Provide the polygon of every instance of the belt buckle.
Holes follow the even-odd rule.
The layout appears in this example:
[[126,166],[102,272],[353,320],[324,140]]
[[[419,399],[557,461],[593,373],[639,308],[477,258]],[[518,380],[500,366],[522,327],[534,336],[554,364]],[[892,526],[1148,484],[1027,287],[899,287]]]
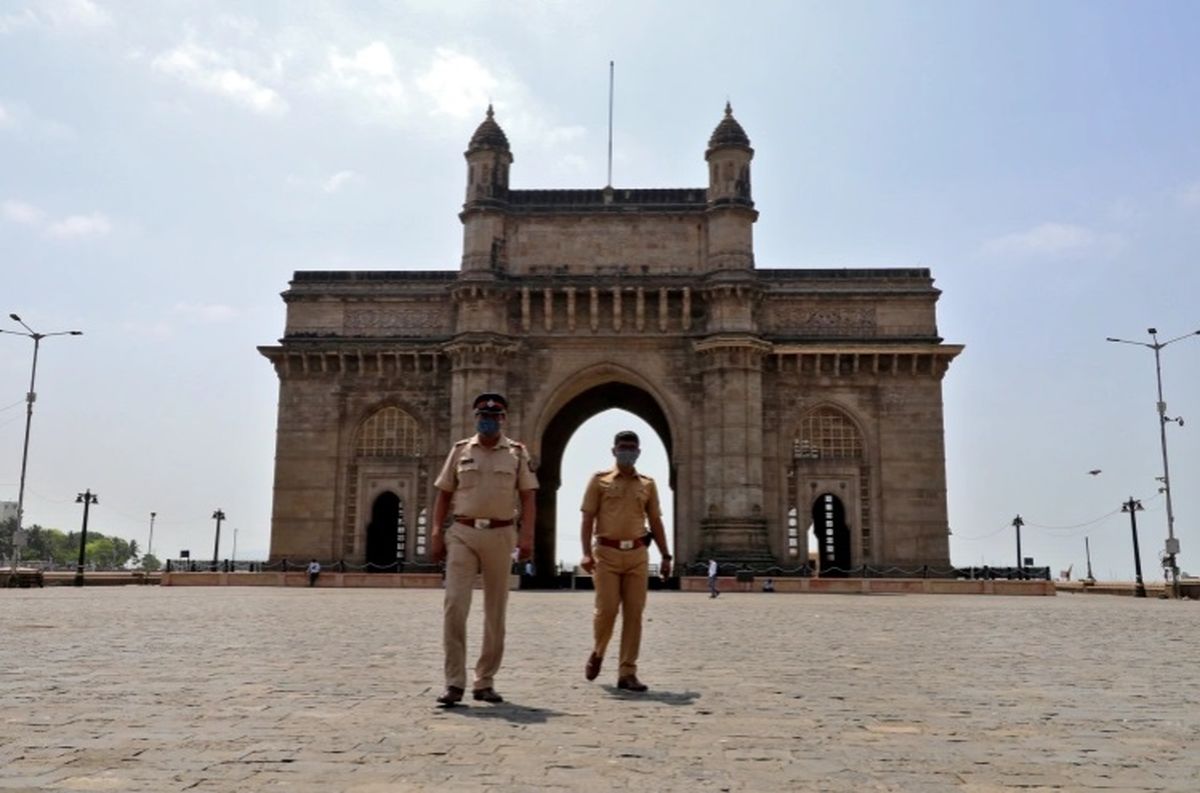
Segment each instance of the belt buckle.
[[619,540],[619,550],[629,550],[635,548],[635,541],[631,540]]
[[490,529],[492,521],[488,518],[481,519],[476,519],[474,524],[476,528],[485,529]]

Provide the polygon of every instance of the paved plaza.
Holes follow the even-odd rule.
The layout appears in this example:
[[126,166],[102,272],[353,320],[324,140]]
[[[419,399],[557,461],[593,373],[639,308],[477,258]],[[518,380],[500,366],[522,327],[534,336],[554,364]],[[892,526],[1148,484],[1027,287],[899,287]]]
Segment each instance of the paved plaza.
[[[615,689],[615,640],[598,681],[588,684],[581,673],[590,645],[591,597],[586,593],[514,592],[510,603],[508,653],[496,684],[508,703],[440,709],[440,590],[371,590],[123,587],[0,591],[0,790],[103,791],[522,791],[633,790],[742,791],[1197,791],[1200,787],[1200,684],[1196,651],[1200,609],[1196,603],[1095,596],[1019,597],[802,595],[651,593],[639,675],[652,687],[647,695],[626,694]],[[470,631],[471,654],[478,648],[481,610],[476,600]]]

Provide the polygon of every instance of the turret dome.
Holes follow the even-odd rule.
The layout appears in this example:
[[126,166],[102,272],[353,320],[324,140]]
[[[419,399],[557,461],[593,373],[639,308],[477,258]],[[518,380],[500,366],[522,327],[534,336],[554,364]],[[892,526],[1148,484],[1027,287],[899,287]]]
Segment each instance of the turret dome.
[[482,150],[493,150],[510,151],[508,140],[503,130],[495,120],[492,106],[489,104],[485,119],[478,127],[471,138],[467,153]]
[[714,130],[708,143],[708,150],[711,151],[716,149],[733,147],[738,148],[750,148],[750,140],[740,123],[733,117],[731,104],[727,101],[724,117]]

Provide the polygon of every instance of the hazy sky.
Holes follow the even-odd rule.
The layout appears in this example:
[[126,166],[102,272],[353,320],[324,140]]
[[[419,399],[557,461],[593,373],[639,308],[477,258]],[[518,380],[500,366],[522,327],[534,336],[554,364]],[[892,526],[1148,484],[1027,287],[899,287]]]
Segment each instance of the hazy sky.
[[[278,339],[285,315],[279,295],[296,269],[455,269],[460,255],[465,146],[490,99],[513,147],[512,187],[601,187],[605,180],[607,61],[617,61],[614,184],[619,187],[704,186],[704,146],[728,98],[755,146],[756,260],[762,268],[929,266],[941,290],[940,329],[947,342],[967,345],[944,381],[952,558],[957,563],[1013,564],[1012,517],[1024,516],[1023,550],[1040,564],[1082,572],[1087,535],[1097,576],[1132,576],[1131,542],[1121,500],[1142,497],[1143,560],[1154,580],[1165,533],[1152,352],[1103,341],[1109,335],[1141,340],[1153,325],[1168,339],[1200,328],[1200,5],[1185,2],[575,3],[506,2],[133,2],[0,0],[0,317],[15,311],[40,332],[79,328],[85,336],[47,339],[40,361],[27,490],[27,523],[77,529],[75,494],[89,487],[101,495],[92,527],[145,542],[150,510],[158,512],[154,545],[160,555],[212,553],[212,510],[227,512],[224,557],[238,528],[238,557],[264,557],[268,546],[277,379],[255,347]],[[1200,573],[1200,337],[1164,351],[1167,412],[1196,422],[1168,428],[1182,566]],[[0,499],[16,499],[31,342],[0,335]],[[576,530],[570,482],[607,463],[612,416],[573,438],[561,493],[570,537]],[[665,480],[661,453],[645,467]]]

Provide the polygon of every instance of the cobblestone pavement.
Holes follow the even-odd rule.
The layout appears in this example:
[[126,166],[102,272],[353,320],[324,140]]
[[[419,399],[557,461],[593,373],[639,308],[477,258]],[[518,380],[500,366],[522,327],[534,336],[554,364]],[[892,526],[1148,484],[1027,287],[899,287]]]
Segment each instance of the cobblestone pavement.
[[[1200,686],[1196,650],[1200,611],[1196,603],[1064,595],[1054,598],[796,595],[651,593],[640,674],[652,691],[638,696],[615,689],[615,640],[599,680],[586,683],[581,671],[589,649],[591,597],[586,593],[514,592],[510,606],[508,653],[496,685],[510,702],[440,709],[440,591],[126,587],[0,591],[0,790],[112,791],[550,791],[603,790],[774,791],[1200,791]],[[478,647],[481,609],[476,601],[470,631],[471,653]]]

